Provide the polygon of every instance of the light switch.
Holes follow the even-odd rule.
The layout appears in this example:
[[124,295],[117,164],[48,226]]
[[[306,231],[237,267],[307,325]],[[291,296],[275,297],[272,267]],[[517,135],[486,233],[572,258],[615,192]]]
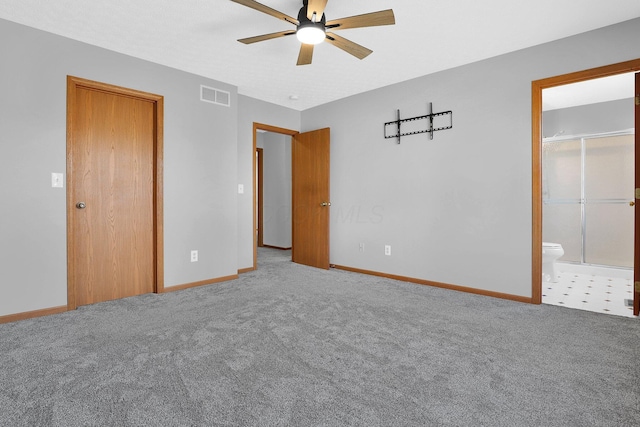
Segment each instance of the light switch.
[[53,188],[63,188],[64,179],[62,173],[52,173],[51,176],[51,184]]
[[244,194],[244,185],[242,184],[238,184],[238,194]]

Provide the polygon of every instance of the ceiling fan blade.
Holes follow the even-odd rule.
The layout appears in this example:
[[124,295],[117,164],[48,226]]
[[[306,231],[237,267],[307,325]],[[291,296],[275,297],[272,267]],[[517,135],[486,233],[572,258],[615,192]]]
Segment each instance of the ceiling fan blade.
[[360,59],[363,59],[373,52],[373,51],[356,43],[332,33],[327,33],[326,41],[350,54]]
[[297,65],[306,65],[311,64],[312,60],[314,45],[310,44],[302,44],[300,50]]
[[256,1],[252,0],[230,0],[234,2],[251,8],[267,14],[282,20],[286,21],[295,25],[299,24],[298,20],[290,16],[271,8]]
[[311,20],[314,12],[316,13],[317,21],[318,23],[321,19],[328,0],[309,0],[307,8],[307,19]]
[[258,42],[272,39],[286,36],[295,34],[296,32],[292,30],[288,30],[290,31],[285,31],[267,34],[251,37],[240,39],[238,41],[245,44],[249,44]]
[[326,29],[340,30],[344,29],[366,27],[387,25],[391,25],[395,24],[395,17],[392,9],[381,11],[360,15],[338,19],[326,22]]

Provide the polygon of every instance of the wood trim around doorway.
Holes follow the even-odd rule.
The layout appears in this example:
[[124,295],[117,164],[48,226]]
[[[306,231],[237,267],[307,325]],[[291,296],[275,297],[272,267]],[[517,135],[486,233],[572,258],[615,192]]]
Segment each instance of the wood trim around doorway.
[[257,135],[258,131],[262,131],[276,133],[291,136],[297,135],[299,131],[254,122],[253,127],[252,171],[253,199],[253,226],[252,230],[253,238],[253,269],[245,269],[241,272],[252,271],[257,269],[257,253],[258,243],[256,229],[257,231],[257,206],[256,199],[257,183],[256,168],[257,164],[256,160],[257,142]]
[[630,72],[636,72],[640,70],[640,58],[629,61],[552,77],[539,80],[532,81],[532,220],[532,304],[542,304],[542,221],[543,217],[542,208],[542,91],[547,88]]
[[[74,172],[72,161],[73,125],[73,119],[76,108],[76,92],[78,88],[83,88],[126,96],[150,102],[154,105],[154,121],[155,126],[154,133],[155,145],[154,154],[154,231],[155,273],[154,293],[164,293],[163,206],[163,119],[164,115],[163,102],[163,96],[89,80],[67,75],[67,166],[66,170],[67,176],[67,206],[71,205],[72,190],[71,185]],[[76,298],[76,286],[72,271],[72,259],[68,255],[67,260],[68,275],[67,290],[68,294],[67,301],[67,310],[77,309]],[[72,252],[71,245],[73,241],[73,228],[69,222],[69,215],[67,215],[67,255]]]

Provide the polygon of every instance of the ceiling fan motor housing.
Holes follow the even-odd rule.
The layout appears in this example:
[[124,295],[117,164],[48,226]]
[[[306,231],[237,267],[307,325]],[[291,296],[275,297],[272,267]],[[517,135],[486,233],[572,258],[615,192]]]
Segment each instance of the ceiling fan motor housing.
[[298,16],[299,25],[298,28],[304,26],[308,26],[309,24],[313,24],[324,31],[326,20],[324,12],[321,17],[317,17],[315,22],[307,18],[308,7],[306,0],[304,3],[305,4],[300,10]]
[[317,38],[310,43],[314,44],[318,43],[323,40],[326,33],[325,26],[326,22],[326,18],[324,12],[319,20],[314,14],[315,22],[307,17],[308,7],[305,0],[304,5],[300,10],[298,16],[299,25],[297,27],[298,38],[303,42],[303,38],[301,38],[301,33],[307,31],[311,32],[315,32]]

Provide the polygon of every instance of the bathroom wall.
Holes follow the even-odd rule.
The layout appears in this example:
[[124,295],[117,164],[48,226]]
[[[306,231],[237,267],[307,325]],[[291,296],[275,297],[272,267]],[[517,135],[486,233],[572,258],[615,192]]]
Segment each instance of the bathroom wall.
[[[604,133],[634,128],[634,99],[631,98],[553,110],[543,112],[543,119],[542,124],[544,137],[562,136]],[[633,87],[629,87],[630,92],[633,93]]]
[[291,248],[292,229],[291,204],[292,197],[291,192],[291,136],[268,132],[258,133],[258,147],[263,148],[263,244],[279,248]]
[[[531,81],[632,59],[640,58],[640,18],[624,23],[526,49],[365,93],[304,111],[302,115],[302,130],[331,127],[331,263],[346,266],[525,297],[531,297],[532,194],[531,145]],[[426,114],[429,101],[433,103],[434,112],[453,110],[453,129],[435,133],[433,141],[425,135],[404,137],[401,144],[383,137],[383,123],[395,120],[397,108],[405,118]],[[391,245],[391,256],[384,255],[384,245]],[[365,251],[359,251],[359,243],[365,243]]]

